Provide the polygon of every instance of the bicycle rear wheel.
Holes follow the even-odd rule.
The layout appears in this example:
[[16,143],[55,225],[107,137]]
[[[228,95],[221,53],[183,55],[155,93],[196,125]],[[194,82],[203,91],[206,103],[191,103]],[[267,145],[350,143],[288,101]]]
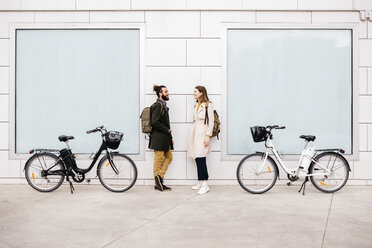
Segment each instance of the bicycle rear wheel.
[[100,181],[103,186],[107,189],[113,192],[124,192],[128,190],[135,184],[137,177],[137,169],[135,163],[127,156],[123,154],[111,153],[112,162],[110,162],[107,154],[100,162],[97,168],[97,174]]
[[241,187],[245,190],[251,193],[255,194],[259,194],[264,193],[271,189],[274,186],[278,176],[278,170],[275,162],[269,155],[264,165],[264,160],[265,156],[262,154],[251,154],[242,159],[238,166],[237,171],[237,179]]
[[323,192],[330,193],[336,192],[342,188],[346,183],[348,179],[349,175],[349,166],[347,160],[341,155],[337,153],[333,152],[325,152],[318,155],[315,159],[317,163],[312,162],[309,169],[309,174],[324,174],[322,175],[316,175],[310,176],[310,180],[314,186],[314,187]]
[[[25,176],[27,181],[31,187],[38,191],[43,192],[50,192],[55,190],[60,187],[64,180],[64,175],[62,174],[63,166],[60,162],[58,157],[51,153],[39,153],[34,155],[26,162],[25,169]],[[48,172],[45,171],[48,170]]]

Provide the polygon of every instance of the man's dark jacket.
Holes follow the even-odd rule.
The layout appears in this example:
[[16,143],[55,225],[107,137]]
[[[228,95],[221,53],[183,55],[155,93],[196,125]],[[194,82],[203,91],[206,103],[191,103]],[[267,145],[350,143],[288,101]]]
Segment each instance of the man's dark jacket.
[[170,132],[169,133],[170,127],[169,115],[168,113],[169,109],[165,107],[163,103],[158,99],[151,107],[150,111],[151,115],[151,119],[152,131],[150,135],[150,139],[149,146],[150,149],[165,151],[169,151],[169,148],[173,149],[172,140],[172,136]]

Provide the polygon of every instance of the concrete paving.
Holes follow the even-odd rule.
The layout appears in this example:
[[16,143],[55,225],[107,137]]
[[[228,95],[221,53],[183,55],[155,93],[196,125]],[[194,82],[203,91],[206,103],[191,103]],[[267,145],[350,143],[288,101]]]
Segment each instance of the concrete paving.
[[348,186],[334,194],[325,194],[308,185],[306,195],[296,193],[300,186],[277,186],[263,195],[255,195],[245,192],[238,186],[211,186],[211,190],[208,194],[200,196],[188,186],[174,186],[172,192],[157,192],[150,186],[136,186],[126,193],[111,193],[99,185],[75,185],[76,191],[74,195],[69,194],[69,186],[65,185],[53,193],[39,193],[27,185],[0,185],[0,247],[90,247],[132,247],[170,248],[181,247],[287,247],[349,247],[372,247],[372,187],[360,186]]

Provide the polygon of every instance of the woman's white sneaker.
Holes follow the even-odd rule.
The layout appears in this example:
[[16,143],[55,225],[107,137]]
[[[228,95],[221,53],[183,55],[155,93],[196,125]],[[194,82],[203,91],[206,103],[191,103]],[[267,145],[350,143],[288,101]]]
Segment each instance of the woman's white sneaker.
[[202,182],[199,182],[197,185],[193,186],[192,187],[193,190],[199,190],[201,188],[202,184]]
[[207,193],[209,190],[209,188],[207,182],[203,182],[199,191],[198,192],[199,196],[200,195]]

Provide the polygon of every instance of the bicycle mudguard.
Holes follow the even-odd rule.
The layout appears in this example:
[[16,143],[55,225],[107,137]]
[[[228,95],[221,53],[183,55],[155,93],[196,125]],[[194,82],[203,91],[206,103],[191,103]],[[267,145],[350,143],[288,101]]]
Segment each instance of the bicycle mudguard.
[[[269,154],[267,159],[270,159],[273,163],[273,164],[275,167],[278,173],[277,178],[278,176],[278,178],[280,181],[279,172],[280,174],[279,169],[274,159],[273,159]],[[265,153],[256,151],[255,154],[259,154],[264,157],[265,155]]]
[[317,149],[314,151],[319,152],[337,152],[343,154],[345,153],[345,150],[341,149],[335,149],[337,148],[332,149],[333,148],[329,149]]

